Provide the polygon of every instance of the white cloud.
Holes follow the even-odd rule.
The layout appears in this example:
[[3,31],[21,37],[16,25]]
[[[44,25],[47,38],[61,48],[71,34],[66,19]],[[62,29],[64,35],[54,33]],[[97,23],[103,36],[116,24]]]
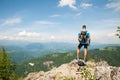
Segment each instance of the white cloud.
[[56,41],[56,37],[52,34],[48,33],[41,33],[33,32],[29,32],[25,30],[21,31],[16,34],[12,35],[11,34],[9,35],[1,34],[0,32],[0,40],[17,40],[26,41],[39,42],[43,42]]
[[62,15],[55,14],[53,15],[49,16],[51,17],[60,17]]
[[7,39],[9,37],[1,35],[0,34],[0,39]]
[[83,3],[79,5],[82,6],[80,7],[87,8],[94,6],[93,5],[89,3]]
[[12,36],[4,35],[0,35],[0,40],[23,40],[23,38],[22,37]]
[[54,34],[56,33],[40,33],[34,32],[22,31],[20,32],[16,33],[18,34],[10,35],[0,34],[0,40],[14,40],[23,41],[38,42],[72,42],[76,40],[77,40],[75,34],[74,36],[72,32],[72,36],[70,35],[63,35],[67,33]]
[[52,39],[50,40],[54,40],[55,38],[56,37],[52,35],[50,38]]
[[18,36],[29,37],[39,37],[40,35],[40,33],[32,32],[28,32],[24,30],[24,31],[19,32],[18,35]]
[[22,40],[25,41],[23,40],[28,41],[43,41],[43,36],[40,35],[42,34],[35,32],[28,32],[24,30],[24,31],[19,32],[16,34],[12,35],[8,35],[0,34],[0,40]]
[[76,10],[78,8],[74,5],[76,4],[76,0],[60,0],[59,3],[58,7],[59,5],[61,7],[68,6],[73,9]]
[[7,19],[3,22],[2,26],[9,25],[13,25],[19,23],[23,22],[22,21],[22,19],[18,17],[16,17],[14,18]]
[[107,8],[110,8],[115,10],[116,11],[120,11],[120,0],[116,0],[107,4],[106,5]]
[[50,25],[59,24],[59,23],[48,21],[37,21],[34,23],[46,25]]
[[76,14],[76,16],[80,16],[81,14],[81,12],[80,12]]

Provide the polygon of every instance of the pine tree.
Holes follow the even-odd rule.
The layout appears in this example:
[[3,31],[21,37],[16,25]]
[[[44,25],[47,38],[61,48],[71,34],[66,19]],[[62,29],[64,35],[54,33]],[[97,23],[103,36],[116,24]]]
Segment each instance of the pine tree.
[[117,32],[116,37],[117,35],[120,40],[120,26],[117,27]]
[[8,55],[5,50],[6,49],[2,48],[0,54],[0,80],[15,80],[15,74],[14,73],[15,67],[12,63],[9,57],[8,56]]

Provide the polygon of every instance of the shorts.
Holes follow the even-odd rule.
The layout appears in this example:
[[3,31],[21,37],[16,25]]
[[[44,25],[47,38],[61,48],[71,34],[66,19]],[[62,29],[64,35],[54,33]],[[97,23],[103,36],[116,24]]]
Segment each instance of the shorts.
[[88,45],[89,44],[79,44],[78,46],[79,50],[82,46],[85,46],[83,47],[87,49]]

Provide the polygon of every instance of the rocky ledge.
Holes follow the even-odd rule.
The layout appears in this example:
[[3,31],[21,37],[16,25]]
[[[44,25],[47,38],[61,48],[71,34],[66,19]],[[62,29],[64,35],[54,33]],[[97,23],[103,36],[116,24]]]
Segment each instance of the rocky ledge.
[[55,67],[49,71],[45,72],[43,71],[31,73],[27,74],[29,75],[23,80],[120,80],[120,67],[116,67],[110,66],[107,64],[108,63],[104,61],[98,62],[97,63],[93,61],[88,61],[85,66],[78,66],[77,62],[78,61],[74,60],[69,63],[63,64],[60,66],[56,68]]

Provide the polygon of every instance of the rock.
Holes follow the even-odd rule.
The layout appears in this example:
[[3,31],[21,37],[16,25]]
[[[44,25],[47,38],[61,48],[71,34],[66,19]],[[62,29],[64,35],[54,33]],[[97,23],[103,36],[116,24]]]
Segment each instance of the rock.
[[83,79],[90,80],[120,80],[120,67],[113,67],[108,65],[107,62],[103,61],[97,63],[88,61],[86,64],[86,66],[78,66],[77,61],[75,60],[71,61],[70,63],[64,64],[58,67],[59,68],[54,68],[49,71],[46,72],[42,71],[33,73],[29,73],[27,77],[23,80],[85,80]]

